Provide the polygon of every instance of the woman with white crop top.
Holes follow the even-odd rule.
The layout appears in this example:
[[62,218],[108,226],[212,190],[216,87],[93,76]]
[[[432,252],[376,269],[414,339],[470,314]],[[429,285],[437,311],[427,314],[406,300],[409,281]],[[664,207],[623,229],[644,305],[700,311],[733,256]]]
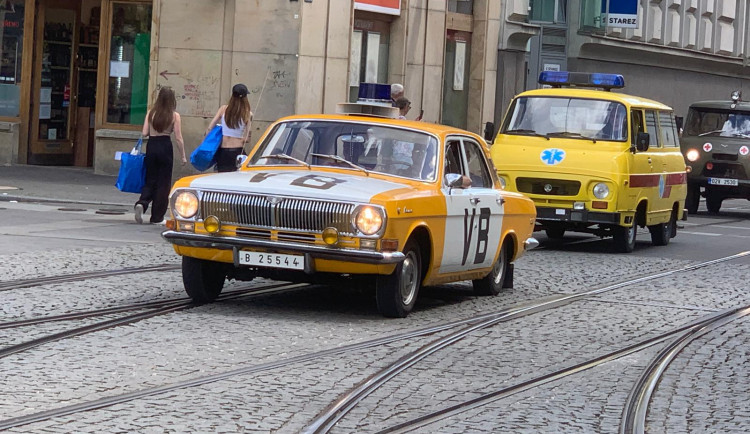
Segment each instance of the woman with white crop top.
[[250,104],[247,97],[249,89],[243,84],[235,84],[232,89],[232,95],[227,105],[221,106],[207,127],[206,134],[217,124],[222,125],[223,136],[221,145],[216,154],[217,168],[218,172],[228,172],[237,170],[236,159],[243,151],[244,145],[249,138],[252,115]]

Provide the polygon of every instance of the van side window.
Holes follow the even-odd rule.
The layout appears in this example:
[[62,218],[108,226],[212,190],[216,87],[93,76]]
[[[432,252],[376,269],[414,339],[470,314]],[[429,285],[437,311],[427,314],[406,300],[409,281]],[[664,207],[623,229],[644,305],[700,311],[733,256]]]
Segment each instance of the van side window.
[[650,136],[650,147],[661,147],[661,142],[658,128],[656,112],[652,110],[645,110],[645,119],[646,131]]
[[661,133],[661,141],[664,147],[678,147],[678,141],[676,131],[676,127],[673,113],[666,111],[659,111],[659,126]]
[[631,120],[632,125],[631,144],[635,145],[638,132],[645,132],[643,118],[643,114],[641,110],[632,110],[632,122]]

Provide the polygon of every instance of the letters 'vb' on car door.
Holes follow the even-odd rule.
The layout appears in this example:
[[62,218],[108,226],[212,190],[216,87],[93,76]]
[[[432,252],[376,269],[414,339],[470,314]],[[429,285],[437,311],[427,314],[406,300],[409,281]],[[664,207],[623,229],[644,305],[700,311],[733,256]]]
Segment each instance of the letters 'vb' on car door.
[[487,163],[481,150],[475,142],[458,138],[447,140],[444,174],[455,173],[467,176],[473,181],[469,188],[451,188],[444,185],[442,189],[446,199],[446,219],[443,257],[440,267],[440,273],[457,272],[489,267],[493,262],[498,249],[501,234],[502,218],[502,206],[498,198],[498,192],[492,188],[492,181]]

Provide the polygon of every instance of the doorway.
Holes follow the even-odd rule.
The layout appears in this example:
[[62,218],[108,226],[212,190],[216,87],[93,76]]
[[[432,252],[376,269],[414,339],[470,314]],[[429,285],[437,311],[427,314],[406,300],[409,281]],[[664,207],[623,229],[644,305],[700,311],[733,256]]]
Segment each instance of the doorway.
[[32,73],[32,89],[28,157],[28,164],[91,166],[93,162],[94,136],[93,121],[96,104],[97,74],[99,59],[99,33],[101,13],[101,0],[39,0],[37,4],[34,43],[34,55]]

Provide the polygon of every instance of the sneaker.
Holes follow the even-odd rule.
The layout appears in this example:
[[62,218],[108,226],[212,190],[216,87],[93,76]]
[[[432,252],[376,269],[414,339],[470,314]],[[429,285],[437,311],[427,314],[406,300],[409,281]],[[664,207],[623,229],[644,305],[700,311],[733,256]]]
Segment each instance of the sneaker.
[[150,222],[151,224],[158,225],[165,225],[166,223],[166,219],[159,222]]
[[142,224],[143,222],[143,218],[144,208],[142,204],[136,204],[134,208],[135,212],[135,220],[138,224]]

